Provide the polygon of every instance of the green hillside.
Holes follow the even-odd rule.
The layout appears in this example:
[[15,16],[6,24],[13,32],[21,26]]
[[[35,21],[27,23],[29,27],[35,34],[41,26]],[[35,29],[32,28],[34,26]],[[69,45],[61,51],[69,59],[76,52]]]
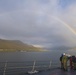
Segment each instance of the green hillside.
[[18,40],[8,40],[0,39],[0,51],[41,51],[41,49],[39,48],[37,48],[31,45],[25,44],[22,42]]

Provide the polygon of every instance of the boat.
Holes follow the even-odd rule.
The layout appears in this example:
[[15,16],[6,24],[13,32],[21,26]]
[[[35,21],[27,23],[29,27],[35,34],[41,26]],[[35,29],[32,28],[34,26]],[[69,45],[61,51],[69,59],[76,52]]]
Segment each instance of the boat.
[[28,71],[28,74],[34,74],[40,72],[36,70],[35,69],[35,65],[36,61],[34,61],[33,67],[31,71]]

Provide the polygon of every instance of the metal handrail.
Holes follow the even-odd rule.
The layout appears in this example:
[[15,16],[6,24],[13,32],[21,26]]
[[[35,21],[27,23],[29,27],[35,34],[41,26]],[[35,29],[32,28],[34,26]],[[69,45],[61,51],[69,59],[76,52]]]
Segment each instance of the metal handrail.
[[[6,75],[7,73],[12,73],[10,71],[12,71],[13,73],[17,73],[19,69],[22,69],[22,71],[24,71],[25,72],[25,70],[30,69],[31,70],[32,67],[34,67],[32,66],[33,64],[32,65],[25,65],[25,66],[9,66],[9,64],[13,63],[12,64],[18,64],[18,63],[21,63],[22,64],[22,63],[25,63],[26,64],[26,62],[8,62],[7,61],[3,63],[4,64],[4,67],[1,67],[0,71],[5,70],[3,71],[3,75]],[[38,69],[38,70],[43,70],[43,71],[48,69],[57,68],[58,67],[58,64],[57,63],[53,63],[52,61],[50,61],[50,65],[48,61],[46,61],[48,63],[46,64],[43,62],[43,65],[42,65],[42,62],[41,65],[37,65],[37,64],[35,65],[35,69]],[[39,64],[39,61],[38,61]],[[0,62],[2,64],[2,63]],[[28,61],[27,61],[28,62]],[[5,63],[5,64],[4,63]],[[53,63],[53,64],[52,63]],[[56,64],[56,65],[55,65]]]

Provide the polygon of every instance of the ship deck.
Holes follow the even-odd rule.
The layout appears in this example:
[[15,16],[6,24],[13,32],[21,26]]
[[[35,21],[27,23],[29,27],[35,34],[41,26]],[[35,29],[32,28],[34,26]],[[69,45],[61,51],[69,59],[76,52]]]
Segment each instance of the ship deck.
[[[76,75],[76,70],[70,70],[70,69],[67,71],[65,71],[59,68],[56,68],[48,70],[37,72],[39,73],[33,74],[32,75]],[[29,74],[25,73],[23,74],[19,74],[22,75],[31,75]]]
[[[24,63],[20,62],[22,63],[15,63],[17,62],[11,63],[7,63],[3,62],[5,63],[0,63],[0,75],[30,75],[30,74],[27,73],[27,72],[32,70],[32,66],[26,65],[25,67],[25,61]],[[38,73],[32,74],[31,75],[72,75],[76,75],[76,70],[70,70],[69,66],[68,69],[68,71],[65,71],[61,69],[59,65],[54,66],[56,65],[53,66],[52,64],[49,70],[48,67],[46,65],[42,67],[41,65],[39,66],[35,66],[35,70],[40,71]]]

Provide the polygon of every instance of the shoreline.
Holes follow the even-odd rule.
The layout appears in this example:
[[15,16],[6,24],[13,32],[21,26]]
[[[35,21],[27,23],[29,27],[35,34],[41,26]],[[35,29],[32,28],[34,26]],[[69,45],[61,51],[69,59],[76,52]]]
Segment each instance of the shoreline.
[[22,50],[10,49],[0,49],[0,52],[46,52],[50,50]]

